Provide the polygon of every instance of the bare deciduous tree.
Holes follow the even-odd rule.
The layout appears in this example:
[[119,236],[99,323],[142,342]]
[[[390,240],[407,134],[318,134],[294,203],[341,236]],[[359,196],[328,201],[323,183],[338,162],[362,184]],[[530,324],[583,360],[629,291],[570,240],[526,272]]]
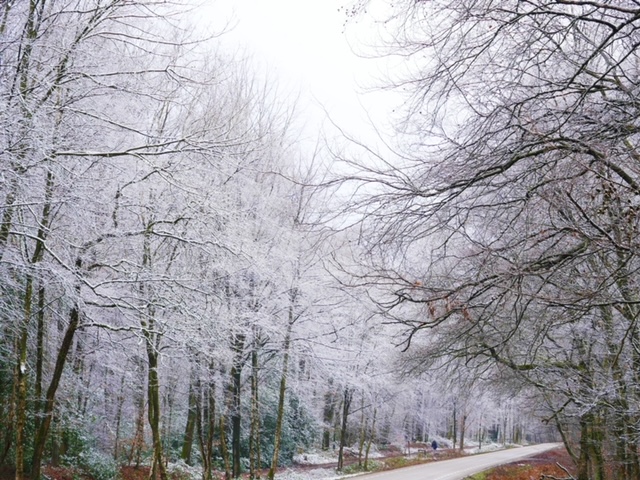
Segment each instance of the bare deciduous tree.
[[[547,408],[548,420],[557,423],[579,467],[579,480],[608,478],[604,464],[612,462],[615,478],[640,478],[635,423],[639,413],[636,377],[638,357],[638,246],[640,166],[638,152],[638,23],[638,2],[540,0],[495,2],[458,0],[449,2],[402,2],[388,25],[395,25],[390,41],[393,52],[406,55],[411,76],[398,83],[410,92],[395,161],[380,156],[372,163],[352,162],[355,179],[368,185],[369,192],[356,205],[365,217],[362,239],[367,248],[368,273],[360,275],[360,282],[379,288],[379,303],[387,316],[406,327],[406,347],[422,358],[452,358],[479,368],[494,368],[536,389]],[[576,432],[580,440],[575,445],[567,428]]]

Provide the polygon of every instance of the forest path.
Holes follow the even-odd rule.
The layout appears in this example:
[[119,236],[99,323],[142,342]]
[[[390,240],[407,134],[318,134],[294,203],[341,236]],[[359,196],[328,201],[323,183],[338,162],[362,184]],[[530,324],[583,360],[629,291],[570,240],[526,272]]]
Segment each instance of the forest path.
[[526,447],[515,448],[488,453],[418,465],[385,472],[381,472],[359,476],[357,480],[461,480],[468,476],[499,465],[526,458],[541,452],[553,449],[562,445],[558,443],[548,443]]

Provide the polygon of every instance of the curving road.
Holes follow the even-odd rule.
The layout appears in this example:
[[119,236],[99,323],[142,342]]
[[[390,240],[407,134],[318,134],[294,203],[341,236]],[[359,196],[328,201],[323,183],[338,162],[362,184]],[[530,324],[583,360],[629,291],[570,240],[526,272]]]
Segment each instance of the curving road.
[[459,458],[403,468],[391,471],[358,476],[356,480],[461,480],[468,476],[493,467],[531,456],[541,452],[559,447],[560,443],[549,443],[537,445],[511,449]]

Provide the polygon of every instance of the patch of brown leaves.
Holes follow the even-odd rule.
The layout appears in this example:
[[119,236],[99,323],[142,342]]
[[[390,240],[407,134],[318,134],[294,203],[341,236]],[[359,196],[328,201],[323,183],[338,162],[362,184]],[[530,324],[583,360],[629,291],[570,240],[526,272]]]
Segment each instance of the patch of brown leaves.
[[538,480],[544,475],[549,475],[558,478],[566,478],[568,474],[557,465],[559,464],[566,468],[573,476],[576,473],[573,466],[573,462],[564,448],[560,448],[540,453],[532,457],[495,468],[486,476],[486,480]]
[[42,470],[43,475],[47,478],[51,480],[75,480],[84,479],[88,480],[91,478],[74,469],[67,467],[56,467],[48,465],[43,465]]
[[150,467],[144,466],[137,467],[131,466],[122,466],[120,472],[120,480],[148,480],[150,475]]

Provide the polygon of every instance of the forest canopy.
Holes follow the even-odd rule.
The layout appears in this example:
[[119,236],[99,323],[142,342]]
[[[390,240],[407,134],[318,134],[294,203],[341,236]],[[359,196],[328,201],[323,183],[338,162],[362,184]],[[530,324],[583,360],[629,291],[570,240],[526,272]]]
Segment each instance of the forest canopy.
[[[404,63],[390,78],[404,100],[393,138],[369,143],[344,136],[342,145],[318,143],[317,151],[302,148],[294,127],[303,115],[268,75],[254,71],[248,59],[220,47],[220,33],[195,26],[198,2],[117,0],[0,1],[0,470],[18,479],[40,480],[44,466],[77,467],[97,480],[114,478],[122,465],[148,468],[151,478],[167,479],[176,463],[196,467],[200,478],[256,476],[265,468],[271,478],[301,452],[322,451],[335,456],[340,470],[349,451],[364,469],[375,450],[433,441],[462,450],[472,442],[508,444],[562,439],[578,466],[579,480],[640,479],[638,449],[640,342],[637,283],[639,223],[638,81],[640,4],[629,0],[468,0],[396,2],[381,25],[380,52]],[[369,0],[346,5],[350,18],[368,15]]]

